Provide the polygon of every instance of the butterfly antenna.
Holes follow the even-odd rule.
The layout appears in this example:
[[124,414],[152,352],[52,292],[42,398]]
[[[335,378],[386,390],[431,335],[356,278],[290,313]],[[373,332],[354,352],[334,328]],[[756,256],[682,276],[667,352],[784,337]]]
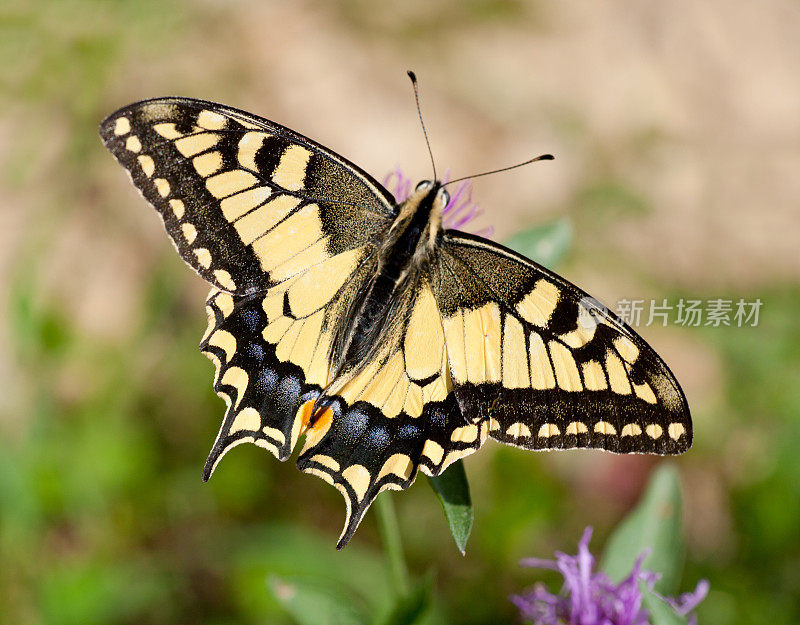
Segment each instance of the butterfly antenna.
[[408,75],[411,80],[413,86],[418,114],[432,165],[434,180],[438,180],[436,173],[435,163],[428,136],[423,119],[421,111],[417,78],[414,72],[408,69]]
[[511,170],[515,169],[534,162],[546,160],[554,160],[554,156],[550,154],[544,154],[514,165],[490,171],[469,176],[465,176],[454,180],[448,181],[443,187],[463,180],[470,179]]

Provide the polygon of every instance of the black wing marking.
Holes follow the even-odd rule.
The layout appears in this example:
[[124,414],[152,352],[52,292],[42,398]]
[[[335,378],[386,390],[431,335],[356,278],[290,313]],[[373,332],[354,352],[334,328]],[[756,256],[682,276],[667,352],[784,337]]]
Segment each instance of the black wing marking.
[[273,122],[224,105],[184,98],[162,98],[135,103],[114,113],[101,123],[100,134],[108,149],[129,172],[136,187],[158,211],[182,258],[216,288],[240,295],[261,291],[292,276],[297,270],[353,248],[376,243],[394,215],[394,199],[379,183],[352,163],[307,138]]
[[593,447],[621,453],[681,454],[691,446],[692,428],[687,402],[675,378],[660,357],[634,331],[581,290],[546,269],[505,248],[475,236],[449,230],[445,235],[439,262],[434,268],[437,300],[443,316],[449,362],[455,394],[463,414],[473,420],[489,420],[491,437],[502,442],[530,449]]

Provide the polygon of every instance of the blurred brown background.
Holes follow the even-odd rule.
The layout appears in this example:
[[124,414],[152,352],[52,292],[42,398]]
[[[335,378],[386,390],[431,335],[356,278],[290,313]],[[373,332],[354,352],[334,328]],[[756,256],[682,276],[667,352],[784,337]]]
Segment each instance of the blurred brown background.
[[[792,0],[679,2],[411,1],[400,3],[339,2],[5,1],[0,9],[0,436],[0,609],[12,623],[133,622],[288,622],[266,594],[264,573],[288,570],[292,552],[275,555],[278,544],[318,544],[331,568],[345,562],[332,553],[343,505],[334,490],[253,448],[239,448],[228,456],[209,485],[200,484],[200,470],[224,408],[210,390],[212,367],[195,349],[206,323],[202,303],[207,287],[179,262],[154,215],[101,145],[95,127],[108,112],[138,99],[175,94],[226,102],[294,128],[353,160],[379,178],[398,164],[415,179],[431,175],[406,70],[414,68],[420,80],[423,109],[438,167],[459,176],[510,164],[547,151],[557,160],[474,181],[475,196],[498,240],[556,217],[567,216],[575,233],[569,255],[556,270],[613,307],[619,299],[762,299],[759,327],[640,328],[684,386],[695,420],[695,449],[676,461],[683,477],[687,544],[686,588],[705,575],[713,587],[700,622],[798,622],[800,583],[800,333],[797,322],[800,270],[800,6]],[[597,544],[635,500],[654,459],[574,452],[534,455],[491,445],[467,462],[476,510],[476,528],[466,560],[455,554],[437,503],[422,480],[396,499],[413,568],[438,570],[443,612],[456,622],[492,622],[514,617],[506,596],[534,579],[516,568],[517,558],[572,548],[585,525],[595,525]],[[369,517],[349,550],[374,567],[379,542]]]

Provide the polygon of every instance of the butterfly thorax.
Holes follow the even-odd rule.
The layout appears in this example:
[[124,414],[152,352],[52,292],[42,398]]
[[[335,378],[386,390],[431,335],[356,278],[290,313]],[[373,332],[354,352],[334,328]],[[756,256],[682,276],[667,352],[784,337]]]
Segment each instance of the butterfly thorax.
[[420,183],[410,197],[397,207],[397,213],[376,253],[377,260],[375,273],[359,292],[351,307],[341,334],[333,344],[331,361],[334,365],[334,378],[349,377],[360,370],[382,344],[387,333],[402,320],[404,307],[409,303],[402,293],[411,291],[435,255],[442,231],[442,212],[448,198],[439,181]]
[[378,254],[378,272],[393,278],[399,283],[411,271],[417,269],[428,260],[435,249],[442,226],[442,213],[447,197],[439,182],[430,182],[424,181],[418,185],[417,190],[405,201],[398,206],[398,212],[390,227]]

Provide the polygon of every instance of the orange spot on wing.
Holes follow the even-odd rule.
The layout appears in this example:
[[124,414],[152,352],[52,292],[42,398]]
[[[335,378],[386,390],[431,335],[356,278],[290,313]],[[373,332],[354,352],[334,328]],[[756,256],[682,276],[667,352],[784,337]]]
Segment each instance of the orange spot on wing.
[[304,403],[300,408],[301,424],[300,432],[304,433],[307,428],[311,418],[314,404],[314,400],[309,400]]
[[318,444],[328,431],[332,423],[333,417],[333,411],[328,407],[318,411],[313,423],[310,427],[308,427],[314,402],[309,400],[301,407],[302,415],[302,430],[306,436],[306,441],[301,454],[307,450],[312,448]]
[[329,408],[325,408],[320,412],[313,425],[308,430],[309,435],[321,432],[324,433],[330,427],[333,417],[333,411]]

